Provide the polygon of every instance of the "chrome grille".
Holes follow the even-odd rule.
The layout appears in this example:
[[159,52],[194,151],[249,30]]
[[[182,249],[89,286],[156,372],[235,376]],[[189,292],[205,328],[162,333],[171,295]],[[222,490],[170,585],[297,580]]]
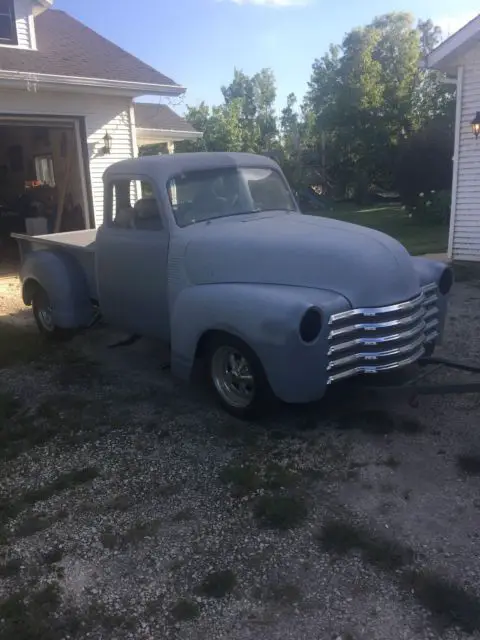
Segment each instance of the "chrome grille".
[[329,320],[330,329],[329,336],[329,345],[328,384],[361,373],[375,373],[393,369],[413,363],[423,355],[426,343],[432,342],[437,338],[439,321],[437,304],[438,292],[436,285],[428,285],[414,298],[404,302],[383,307],[355,309],[332,315]]

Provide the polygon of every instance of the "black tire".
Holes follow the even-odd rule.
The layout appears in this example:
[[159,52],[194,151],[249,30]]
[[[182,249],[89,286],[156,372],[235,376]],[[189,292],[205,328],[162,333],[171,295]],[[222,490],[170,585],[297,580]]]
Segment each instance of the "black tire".
[[62,328],[55,325],[51,316],[51,304],[48,296],[45,290],[38,286],[32,297],[32,308],[34,319],[41,334],[49,340],[56,341],[66,341],[70,339],[75,335],[75,330]]
[[[253,350],[245,343],[235,336],[225,333],[216,333],[209,341],[207,345],[205,362],[210,386],[218,402],[230,415],[243,420],[260,418],[272,411],[276,403],[276,399],[272,391],[260,360]],[[219,361],[228,350],[242,358],[248,366],[248,374],[252,379],[252,385],[246,384],[251,389],[251,396],[247,401],[246,394],[239,393],[239,397],[245,395],[244,402],[234,402],[232,394],[220,384],[218,366]],[[241,386],[245,384],[242,380]]]

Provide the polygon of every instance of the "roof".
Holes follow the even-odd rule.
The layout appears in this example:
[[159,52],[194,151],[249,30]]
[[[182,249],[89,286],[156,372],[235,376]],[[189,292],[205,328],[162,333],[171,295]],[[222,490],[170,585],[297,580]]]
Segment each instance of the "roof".
[[181,88],[171,79],[127,52],[78,21],[63,11],[48,9],[35,18],[37,51],[5,47],[0,47],[0,70],[74,77],[100,79],[167,86]]
[[456,73],[456,69],[460,64],[459,60],[461,56],[467,52],[471,47],[480,42],[480,14],[479,14],[458,31],[444,41],[431,52],[426,58],[425,63],[426,67],[437,69],[446,73]]
[[275,162],[264,156],[246,153],[208,152],[195,152],[193,153],[181,153],[169,155],[153,156],[145,156],[137,158],[124,160],[116,163],[106,170],[103,179],[108,180],[111,175],[125,174],[130,175],[141,174],[153,178],[167,180],[171,177],[187,171],[195,171],[222,168],[233,168],[241,166],[252,167],[279,168]]
[[184,118],[180,116],[168,106],[163,104],[135,103],[135,122],[137,128],[148,129],[156,129],[164,131],[170,131],[196,133],[194,127]]

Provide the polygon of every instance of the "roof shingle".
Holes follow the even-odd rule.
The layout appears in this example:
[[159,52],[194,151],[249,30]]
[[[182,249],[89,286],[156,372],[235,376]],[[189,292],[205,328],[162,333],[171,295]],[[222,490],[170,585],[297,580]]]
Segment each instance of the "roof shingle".
[[196,132],[190,123],[176,113],[168,106],[164,104],[135,103],[135,120],[137,128],[152,129],[156,129],[168,131],[189,132]]
[[27,50],[4,47],[0,47],[0,70],[79,77],[155,84],[175,87],[179,86],[171,79],[122,49],[64,12],[50,9],[35,17],[36,34],[38,51]]

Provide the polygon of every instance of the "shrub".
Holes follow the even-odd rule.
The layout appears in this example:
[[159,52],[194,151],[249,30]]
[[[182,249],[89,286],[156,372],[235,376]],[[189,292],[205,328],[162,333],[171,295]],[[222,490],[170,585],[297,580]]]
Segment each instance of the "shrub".
[[427,196],[433,189],[436,193],[451,189],[453,144],[454,139],[452,122],[448,121],[433,122],[420,130],[413,133],[400,143],[397,153],[395,176],[395,187],[400,195],[403,204],[411,208],[417,205],[418,194],[424,192]]
[[413,207],[411,207],[411,213],[413,218],[420,223],[431,224],[431,223],[444,224],[448,224],[450,218],[451,196],[451,192],[447,190],[436,191],[431,189],[429,192],[420,192]]

